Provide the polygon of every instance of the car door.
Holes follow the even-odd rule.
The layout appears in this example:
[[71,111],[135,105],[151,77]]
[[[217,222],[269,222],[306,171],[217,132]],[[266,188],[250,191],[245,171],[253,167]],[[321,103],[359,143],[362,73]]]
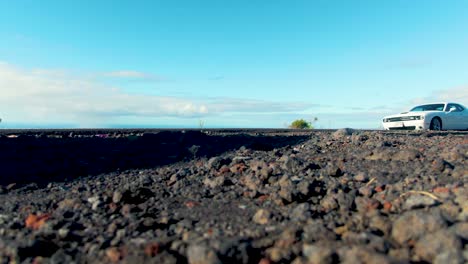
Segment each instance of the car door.
[[452,112],[450,112],[450,108],[454,105],[450,104],[447,104],[445,109],[444,110],[443,124],[443,129],[449,130],[454,129],[454,120],[455,114]]
[[[464,113],[465,109],[459,105],[455,104],[448,104],[446,109],[445,116],[445,124],[442,126],[446,129],[465,129],[465,122],[464,117],[466,113]],[[453,108],[455,108],[455,110],[451,111],[449,110]]]
[[461,109],[460,114],[460,121],[461,127],[460,125],[459,129],[468,130],[468,109],[464,108],[465,107],[460,106]]

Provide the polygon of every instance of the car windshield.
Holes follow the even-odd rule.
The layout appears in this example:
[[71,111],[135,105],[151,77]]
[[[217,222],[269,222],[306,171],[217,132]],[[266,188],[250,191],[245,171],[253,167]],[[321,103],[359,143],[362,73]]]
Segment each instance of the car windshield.
[[427,105],[423,105],[417,106],[410,110],[410,112],[427,111],[443,111],[444,107],[444,104],[429,104]]

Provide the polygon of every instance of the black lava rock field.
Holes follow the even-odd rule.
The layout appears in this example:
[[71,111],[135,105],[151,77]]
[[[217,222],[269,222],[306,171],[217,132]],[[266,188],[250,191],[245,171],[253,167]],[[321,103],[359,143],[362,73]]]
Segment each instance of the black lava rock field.
[[468,263],[468,132],[394,132],[341,129],[336,131],[326,130],[170,130],[158,131],[146,130],[0,131],[0,263],[188,263],[192,264],[243,263],[464,263]]

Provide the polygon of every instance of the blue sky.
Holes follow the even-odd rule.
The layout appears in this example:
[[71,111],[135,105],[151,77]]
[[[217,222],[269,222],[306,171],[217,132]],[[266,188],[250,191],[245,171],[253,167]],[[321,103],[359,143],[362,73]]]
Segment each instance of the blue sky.
[[201,122],[207,127],[285,127],[296,118],[312,119],[318,116],[317,128],[353,127],[358,128],[379,128],[381,116],[404,110],[414,104],[430,101],[451,100],[467,105],[468,98],[468,1],[406,1],[337,1],[327,0],[305,1],[156,1],[66,1],[0,0],[0,107],[1,127],[199,127]]

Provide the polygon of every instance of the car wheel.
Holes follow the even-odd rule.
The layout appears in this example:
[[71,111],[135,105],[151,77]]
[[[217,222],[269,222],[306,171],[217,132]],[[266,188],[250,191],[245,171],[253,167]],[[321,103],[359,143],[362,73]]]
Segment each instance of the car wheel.
[[442,123],[440,119],[441,118],[436,117],[432,119],[431,122],[430,126],[430,130],[434,130],[438,131],[442,130]]

